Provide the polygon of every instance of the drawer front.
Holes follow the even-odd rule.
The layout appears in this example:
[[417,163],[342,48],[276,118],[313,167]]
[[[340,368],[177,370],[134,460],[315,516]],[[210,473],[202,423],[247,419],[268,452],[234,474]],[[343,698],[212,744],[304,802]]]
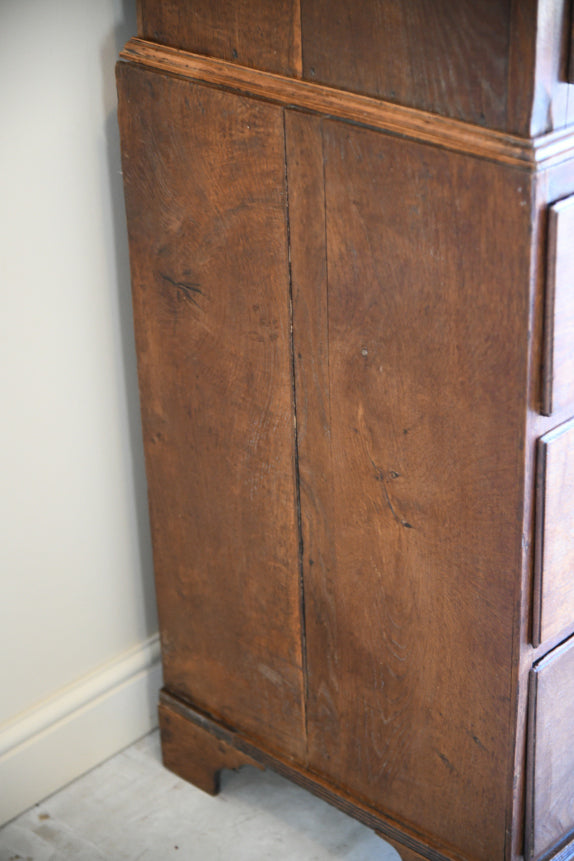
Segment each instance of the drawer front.
[[574,419],[540,438],[538,446],[537,507],[533,641],[537,645],[574,627]]
[[544,371],[542,407],[543,414],[549,415],[574,403],[574,195],[553,205],[549,210],[548,259],[545,328]]
[[529,861],[554,857],[565,844],[574,838],[574,745],[572,741],[574,733],[574,637],[565,644],[552,652],[532,669],[530,680],[529,711],[528,764],[525,858]]

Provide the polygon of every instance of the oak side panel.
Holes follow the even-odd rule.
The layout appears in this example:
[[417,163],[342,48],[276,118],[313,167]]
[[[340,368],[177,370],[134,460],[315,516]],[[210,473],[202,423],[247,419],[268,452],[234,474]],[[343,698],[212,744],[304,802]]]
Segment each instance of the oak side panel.
[[118,71],[123,159],[144,436],[166,689],[255,739],[265,739],[266,748],[296,755],[304,748],[303,694],[295,473],[283,116],[279,108],[120,63]]
[[[321,201],[316,126],[305,134],[298,119],[299,137],[287,137],[291,233],[297,217],[309,224],[303,196],[295,214],[293,190],[298,182],[311,188],[309,205],[326,233],[322,250],[319,225],[292,247],[294,286],[309,257],[316,262],[304,292],[312,298],[315,322],[305,325],[305,307],[294,312],[298,415],[313,414],[298,439],[302,491],[310,501],[304,554],[310,768],[373,806],[444,855],[482,861],[503,858],[512,800],[515,700],[512,675],[513,633],[521,567],[522,499],[528,346],[530,186],[521,173],[327,120],[322,123],[324,215],[316,214]],[[310,359],[309,339],[321,344],[320,361]]]
[[507,96],[506,127],[508,131],[519,134],[529,134],[535,97],[536,40],[539,0],[511,0],[509,43],[508,92]]
[[529,777],[527,792],[526,858],[532,861],[546,856],[552,848],[574,837],[574,747],[572,743],[574,706],[574,642],[570,640],[534,667],[531,673],[528,751]]
[[138,35],[156,42],[201,54],[217,57],[246,66],[297,77],[301,77],[301,27],[300,0],[195,0],[185,3],[180,0],[139,0],[140,24]]
[[[455,4],[447,0],[375,0],[351,3],[346,0],[302,0],[303,75],[306,79],[377,96],[396,102],[498,129],[506,129],[506,95],[508,71],[508,38],[511,10],[510,0],[461,0]],[[522,74],[528,78],[529,70],[522,67]]]
[[545,340],[543,398],[543,413],[549,415],[571,405],[574,413],[574,210],[574,195],[556,203],[550,207],[548,218],[548,231]]
[[538,442],[538,476],[536,526],[536,569],[534,645],[544,642],[574,627],[574,420],[545,435]]

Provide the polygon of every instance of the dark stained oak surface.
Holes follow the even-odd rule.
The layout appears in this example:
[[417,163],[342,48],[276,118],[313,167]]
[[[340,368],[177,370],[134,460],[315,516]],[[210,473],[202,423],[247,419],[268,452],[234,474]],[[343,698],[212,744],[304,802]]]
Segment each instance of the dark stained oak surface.
[[295,106],[321,115],[336,117],[385,132],[482,158],[522,168],[526,171],[545,170],[565,162],[574,155],[574,141],[571,135],[563,130],[556,130],[532,139],[467,123],[454,119],[431,114],[426,111],[385,101],[368,96],[233,64],[227,61],[190,53],[134,37],[125,46],[121,53],[122,59],[186,79],[213,85],[289,107]]
[[[548,170],[537,172],[534,178],[535,193],[532,226],[532,274],[534,288],[531,295],[531,321],[530,325],[531,367],[529,386],[529,408],[527,416],[526,477],[524,500],[524,523],[525,551],[523,559],[521,607],[521,628],[517,682],[519,693],[517,719],[518,730],[515,755],[514,812],[512,826],[512,859],[524,856],[524,808],[526,771],[524,754],[527,742],[528,677],[534,661],[539,661],[566,636],[564,632],[532,649],[531,645],[536,626],[540,619],[539,583],[534,580],[536,553],[538,546],[536,531],[536,516],[538,511],[536,466],[541,464],[536,456],[539,440],[572,418],[572,413],[565,408],[549,417],[541,415],[542,374],[544,337],[544,308],[546,295],[548,251],[547,240],[549,207],[555,202],[574,193],[574,161],[568,160]],[[574,845],[569,850],[563,849],[554,861],[571,861]]]
[[[522,397],[527,365],[527,247],[530,187],[520,174],[329,121],[319,122],[286,115],[294,309],[298,440],[302,504],[308,683],[309,766],[402,822],[413,823],[475,859],[502,858],[507,787],[512,778],[512,693],[505,667],[512,657],[514,571],[521,556]],[[491,283],[505,295],[504,301],[492,301]]]
[[165,766],[209,794],[217,795],[220,788],[220,774],[223,769],[236,769],[246,765],[258,765],[252,759],[202,728],[190,722],[161,702],[159,708],[159,716],[162,750],[162,759]]
[[572,736],[572,715],[574,711],[574,641],[570,640],[538,664],[531,672],[530,709],[530,728],[528,744],[529,778],[527,797],[527,833],[526,858],[533,861],[546,856],[547,852],[569,835],[574,837],[574,746]]
[[138,35],[157,43],[228,60],[235,64],[324,83],[483,126],[528,136],[563,127],[574,120],[574,104],[567,81],[570,46],[570,0],[417,0],[365,0],[353,3],[341,0],[138,0]]
[[179,0],[139,0],[140,35],[147,39],[198,53],[216,56],[242,65],[299,77],[301,73],[301,29],[299,0],[207,0],[194,0],[184,3]]
[[304,747],[303,693],[298,568],[288,253],[285,210],[283,120],[281,109],[120,64],[120,112],[145,445],[166,685],[172,690],[277,748],[298,752]]
[[538,6],[535,17],[536,27],[530,26],[530,31],[535,37],[535,62],[534,89],[530,123],[527,130],[531,135],[538,135],[551,128],[561,128],[574,121],[572,88],[567,82],[567,72],[568,32],[570,28],[571,0],[539,0],[534,5],[530,0],[526,0],[526,6]]
[[129,40],[117,71],[142,407],[165,677],[161,714],[166,764],[209,791],[216,791],[218,770],[251,761],[274,768],[394,840],[405,861],[533,861],[559,845],[556,861],[573,861],[574,845],[564,847],[572,828],[572,660],[560,641],[572,632],[570,555],[571,433],[561,426],[573,417],[571,211],[564,199],[574,193],[574,137],[565,125],[574,119],[572,88],[566,83],[570,8],[569,0],[364,1],[234,0],[224,3],[139,0],[139,39]]
[[454,4],[448,0],[378,0],[350,3],[346,0],[302,0],[302,25],[304,78],[372,95],[495,128],[505,128],[508,66],[508,37],[511,3],[507,0],[459,0]]

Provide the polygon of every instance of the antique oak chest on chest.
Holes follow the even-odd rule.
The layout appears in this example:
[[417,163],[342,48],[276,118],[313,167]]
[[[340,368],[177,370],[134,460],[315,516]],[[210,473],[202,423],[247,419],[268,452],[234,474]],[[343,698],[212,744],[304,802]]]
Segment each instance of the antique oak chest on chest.
[[164,756],[168,767],[212,793],[221,769],[254,762],[277,770],[371,826],[394,843],[404,861],[506,861],[574,858],[574,425],[574,85],[571,7],[563,0],[139,0],[139,33],[125,48],[116,67],[141,398],[165,682],[159,708]]

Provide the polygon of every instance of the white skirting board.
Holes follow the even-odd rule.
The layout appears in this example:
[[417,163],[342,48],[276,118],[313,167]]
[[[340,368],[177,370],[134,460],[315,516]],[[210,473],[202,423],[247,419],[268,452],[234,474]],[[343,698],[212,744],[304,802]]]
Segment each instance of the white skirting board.
[[11,721],[0,726],[0,826],[113,755],[153,729],[157,724],[157,701],[161,678],[159,636],[155,635],[108,664]]

